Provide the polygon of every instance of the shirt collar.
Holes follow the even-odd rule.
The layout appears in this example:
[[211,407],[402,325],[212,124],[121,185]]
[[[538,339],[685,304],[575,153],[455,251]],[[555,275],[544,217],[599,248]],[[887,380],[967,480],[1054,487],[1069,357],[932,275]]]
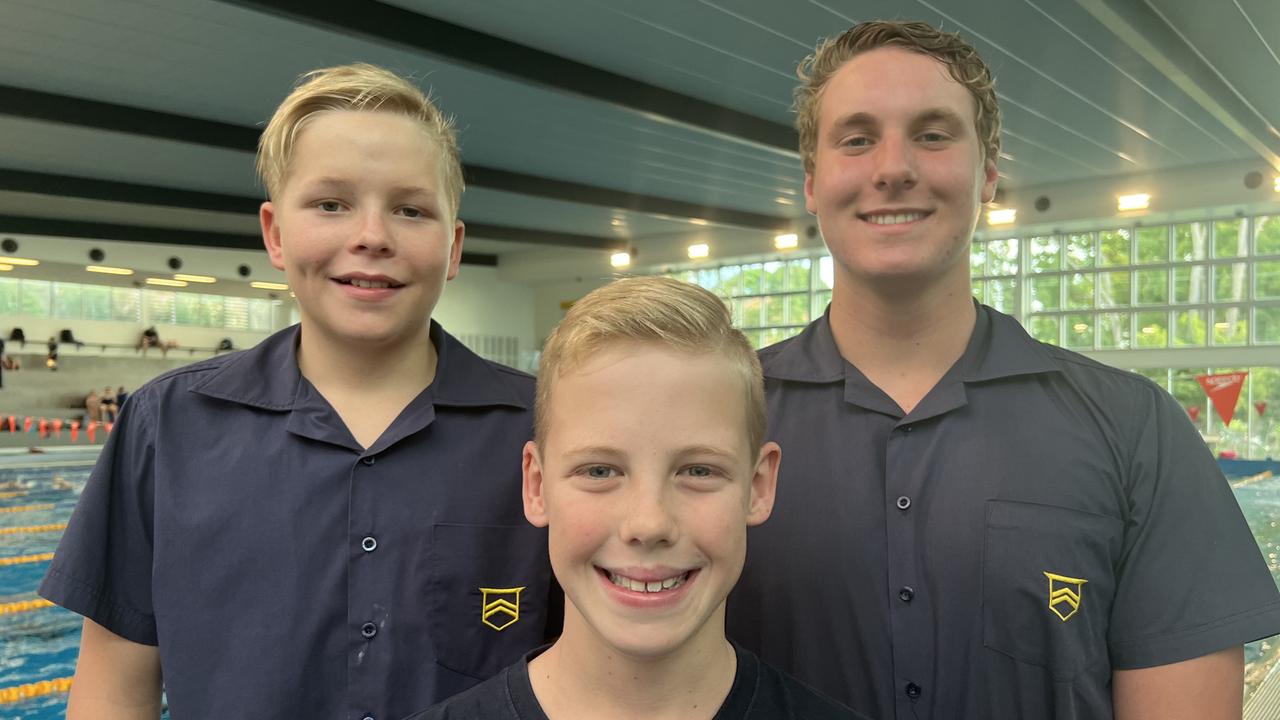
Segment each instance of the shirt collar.
[[[270,336],[252,348],[231,355],[209,375],[192,386],[191,391],[208,396],[269,410],[284,411],[294,410],[301,377],[297,361],[297,349],[301,326],[293,325]],[[476,355],[432,320],[430,324],[430,337],[438,354],[437,371],[429,390],[433,404],[465,407],[506,405],[528,410],[531,406],[526,392],[521,393],[519,382],[511,371],[506,371]]]

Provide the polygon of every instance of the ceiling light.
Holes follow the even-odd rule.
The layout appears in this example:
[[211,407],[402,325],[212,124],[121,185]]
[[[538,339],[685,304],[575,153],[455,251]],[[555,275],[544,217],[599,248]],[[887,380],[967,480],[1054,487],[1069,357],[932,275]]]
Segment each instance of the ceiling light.
[[132,269],[107,266],[89,265],[85,269],[90,272],[105,274],[126,276],[135,274]]
[[775,235],[774,244],[775,248],[781,250],[798,248],[798,235],[793,233]]
[[184,281],[165,278],[150,277],[145,280],[146,284],[151,285],[171,287],[185,287],[189,284]]
[[34,267],[39,265],[41,261],[25,258],[0,256],[0,263],[16,266]]
[[611,225],[615,227],[625,224],[625,220],[618,218],[613,218],[611,221]]
[[988,225],[999,225],[1010,224],[1015,221],[1017,212],[1016,208],[1008,208],[1004,209],[997,209],[988,211]]
[[1280,175],[1275,177],[1274,184],[1274,189],[1276,192],[1280,192]]
[[690,224],[701,226],[705,226],[709,224],[708,220],[701,218],[690,218],[689,221]]
[[1077,323],[1073,325],[1073,330],[1078,333],[1083,333],[1087,331],[1090,327],[1085,323]]
[[14,266],[10,264],[0,264],[0,272],[5,272],[13,270]]
[[204,275],[196,275],[180,273],[175,273],[173,276],[175,280],[179,280],[187,282],[204,283],[206,284],[218,282],[216,277]]
[[623,251],[613,253],[610,257],[610,263],[612,267],[625,267],[630,265],[631,261],[631,256],[629,252]]
[[1158,332],[1157,326],[1153,325],[1142,327],[1141,332],[1144,334],[1150,335]]
[[775,197],[775,203],[783,205],[793,205],[796,203],[791,198],[783,197]]
[[1228,330],[1230,326],[1228,322],[1223,321],[1214,323],[1214,328],[1217,330]]
[[1125,195],[1118,196],[1118,210],[1122,212],[1127,211],[1140,210],[1148,208],[1151,195],[1146,193],[1141,193],[1137,194]]
[[250,286],[257,289],[285,291],[289,289],[289,285],[282,283],[269,282],[261,281],[252,281]]
[[692,259],[699,259],[709,257],[709,245],[705,243],[698,243],[688,246],[687,251],[688,257]]

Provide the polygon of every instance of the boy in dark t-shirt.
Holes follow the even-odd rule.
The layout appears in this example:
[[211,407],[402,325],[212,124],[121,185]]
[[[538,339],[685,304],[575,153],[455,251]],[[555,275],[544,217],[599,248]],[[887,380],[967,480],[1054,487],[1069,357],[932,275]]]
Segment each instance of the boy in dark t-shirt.
[[[590,717],[780,718],[841,719],[862,717],[765,664],[725,638],[725,600],[744,566],[747,526],[761,523],[771,514],[781,453],[777,443],[766,443],[761,368],[745,337],[733,328],[723,302],[705,290],[669,279],[634,277],[597,289],[573,306],[544,349],[538,382],[534,441],[525,445],[523,467],[524,514],[535,526],[548,527],[551,563],[567,598],[563,635],[551,646],[534,652],[490,680],[415,716],[413,720],[473,718],[536,720]],[[485,615],[511,613],[502,595],[520,592],[520,587],[486,593]]]

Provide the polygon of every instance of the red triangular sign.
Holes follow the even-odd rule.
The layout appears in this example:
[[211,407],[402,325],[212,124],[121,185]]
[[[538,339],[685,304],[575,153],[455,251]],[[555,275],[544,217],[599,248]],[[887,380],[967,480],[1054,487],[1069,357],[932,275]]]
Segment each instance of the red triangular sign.
[[1186,408],[1190,418],[1193,423],[1197,422],[1201,411],[1201,407],[1193,405]]
[[1229,426],[1234,414],[1234,410],[1248,372],[1243,372],[1196,376],[1197,380],[1204,389],[1225,426]]
[[1267,403],[1264,401],[1254,403],[1254,406],[1257,411],[1259,416],[1263,416],[1267,408]]

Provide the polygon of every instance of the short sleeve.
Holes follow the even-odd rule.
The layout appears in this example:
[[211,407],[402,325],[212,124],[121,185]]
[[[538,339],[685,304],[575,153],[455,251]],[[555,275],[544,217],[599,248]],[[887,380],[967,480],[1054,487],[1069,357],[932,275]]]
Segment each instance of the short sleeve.
[[1128,515],[1109,632],[1111,663],[1117,670],[1150,667],[1195,658],[1280,632],[1280,595],[1229,485],[1210,451],[1173,397],[1151,385],[1130,410],[1134,425],[1131,460],[1125,486]]
[[152,576],[154,484],[153,479],[154,444],[152,394],[142,390],[133,395],[116,420],[58,546],[48,572],[39,589],[40,596],[94,621],[119,636],[138,643],[157,645],[157,636],[152,604]]

